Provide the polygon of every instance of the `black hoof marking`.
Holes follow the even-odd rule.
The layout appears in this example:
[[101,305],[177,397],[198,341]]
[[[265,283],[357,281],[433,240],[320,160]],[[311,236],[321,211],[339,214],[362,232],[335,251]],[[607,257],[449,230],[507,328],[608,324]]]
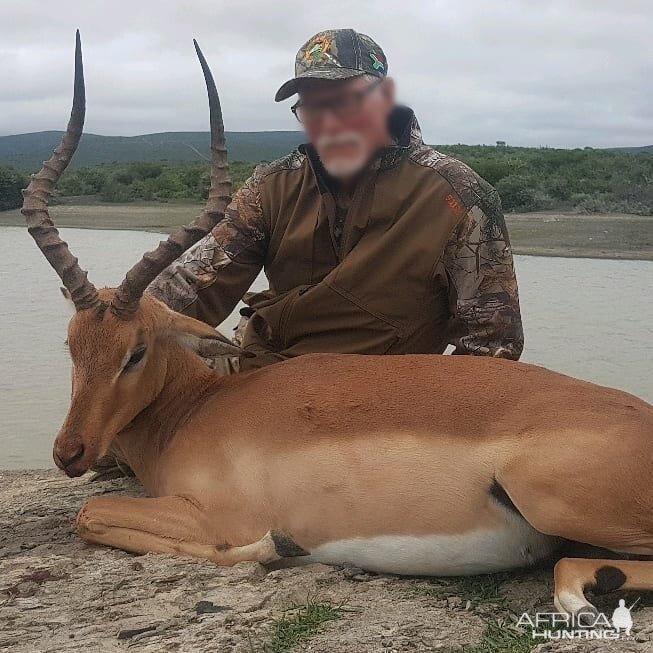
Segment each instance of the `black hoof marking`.
[[602,594],[612,592],[617,590],[623,586],[627,579],[626,575],[618,568],[611,566],[605,566],[598,569],[595,574],[595,579],[596,583],[594,589],[595,593]]
[[277,554],[282,558],[302,556],[310,555],[310,553],[297,544],[291,537],[280,531],[274,530],[270,532]]

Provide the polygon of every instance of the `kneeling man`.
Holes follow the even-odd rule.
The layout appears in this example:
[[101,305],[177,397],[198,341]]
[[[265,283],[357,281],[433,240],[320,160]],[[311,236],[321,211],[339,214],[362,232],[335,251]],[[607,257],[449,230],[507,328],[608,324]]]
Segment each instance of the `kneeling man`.
[[375,354],[442,353],[450,343],[455,353],[519,359],[524,344],[514,269],[507,231],[496,191],[466,165],[425,145],[413,110],[397,104],[385,54],[372,39],[351,29],[323,31],[309,40],[296,55],[295,76],[278,89],[276,102],[299,94],[291,110],[303,126],[310,142],[272,163],[259,166],[233,198],[224,220],[205,238],[156,279],[148,290],[174,309],[218,326],[231,312],[263,267],[270,284],[267,291],[246,295],[246,320],[239,336],[250,357],[227,362],[223,371],[248,370],[311,352]]

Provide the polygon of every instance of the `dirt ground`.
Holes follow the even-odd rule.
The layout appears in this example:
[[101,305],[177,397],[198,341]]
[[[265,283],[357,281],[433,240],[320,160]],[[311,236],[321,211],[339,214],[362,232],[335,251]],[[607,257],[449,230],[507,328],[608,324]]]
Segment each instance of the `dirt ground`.
[[[506,218],[515,254],[645,260],[653,260],[653,216],[619,215],[587,215],[538,212],[523,214],[507,214]],[[151,202],[135,202],[126,204],[75,204],[55,206],[51,209],[52,217],[58,225],[63,227],[127,229],[168,232],[194,218],[201,209],[201,205],[185,202],[155,203]],[[18,210],[0,212],[0,226],[23,226],[25,221]]]
[[515,253],[529,255],[646,260],[653,260],[653,216],[619,215],[615,214],[597,215],[585,215],[535,212],[524,214],[506,214],[506,221]]
[[[281,653],[285,651],[311,651],[315,653],[356,653],[422,651],[482,653],[627,652],[653,651],[653,606],[640,600],[634,615],[633,639],[616,642],[533,641],[531,633],[514,626],[517,615],[552,610],[550,570],[545,568],[533,571],[462,579],[433,580],[374,575],[355,568],[313,564],[285,569],[267,569],[256,563],[243,563],[231,568],[220,568],[205,562],[160,555],[139,556],[82,543],[72,531],[74,516],[87,496],[109,493],[140,494],[137,482],[125,479],[90,484],[86,478],[71,480],[54,471],[0,472],[0,650],[21,652],[100,651]],[[612,611],[621,595],[608,595],[596,601],[600,610]]]

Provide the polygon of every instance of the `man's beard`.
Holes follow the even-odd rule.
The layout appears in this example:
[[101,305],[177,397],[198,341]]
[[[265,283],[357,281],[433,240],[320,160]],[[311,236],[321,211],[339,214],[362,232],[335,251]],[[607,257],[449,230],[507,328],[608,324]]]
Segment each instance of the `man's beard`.
[[[326,135],[319,137],[315,144],[317,152],[326,171],[332,176],[336,178],[346,178],[354,176],[362,170],[366,165],[368,161],[368,154],[365,147],[365,142],[362,136],[356,132],[345,132],[335,135]],[[355,147],[357,151],[354,155],[325,157],[323,154],[329,147],[338,145],[350,145]]]

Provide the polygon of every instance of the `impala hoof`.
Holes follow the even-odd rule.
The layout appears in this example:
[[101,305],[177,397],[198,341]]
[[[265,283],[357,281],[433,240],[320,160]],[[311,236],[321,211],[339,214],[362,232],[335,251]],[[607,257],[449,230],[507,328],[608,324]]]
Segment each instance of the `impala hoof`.
[[599,618],[599,611],[593,605],[589,605],[591,606],[586,607],[575,615],[577,624],[583,628],[594,628],[598,618]]

